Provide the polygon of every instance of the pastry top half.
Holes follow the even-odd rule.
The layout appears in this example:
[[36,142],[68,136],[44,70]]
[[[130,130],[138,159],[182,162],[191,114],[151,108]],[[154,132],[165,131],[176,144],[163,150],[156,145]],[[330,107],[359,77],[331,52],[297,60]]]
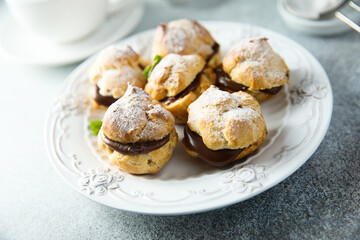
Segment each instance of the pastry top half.
[[146,80],[143,74],[143,68],[147,66],[148,62],[143,59],[129,46],[109,46],[100,52],[94,63],[91,66],[89,70],[89,77],[92,82],[98,86],[99,92],[102,96],[110,96],[116,99],[124,95],[125,91],[126,91],[128,82],[129,82],[138,87],[144,88]]
[[152,56],[158,55],[165,56],[170,53],[174,53],[182,55],[186,55],[197,54],[204,58],[207,62],[215,54],[214,49],[218,53],[218,46],[216,42],[208,31],[201,25],[197,21],[189,19],[181,19],[161,24],[157,27],[153,41]]
[[180,93],[188,87],[195,79],[199,73],[203,70],[206,63],[200,56],[196,55],[189,55],[183,56],[176,54],[169,54],[162,59],[159,64],[157,64],[151,73],[148,79],[148,82],[144,90],[149,93],[153,99],[160,101],[167,97],[175,96]]
[[159,104],[151,99],[151,97],[143,90],[130,84],[129,85],[126,92],[123,97],[122,97],[110,106],[106,112],[103,119],[102,131],[107,138],[122,143],[129,143],[142,142],[157,141],[169,135],[174,128],[174,118],[170,112],[166,110]]
[[189,116],[188,123],[190,130],[201,136],[203,141],[207,148],[213,150],[246,148],[255,143],[266,136],[267,128],[263,117],[260,111],[260,105],[253,96],[241,91],[233,93],[222,91],[212,85],[195,101],[188,107]]
[[275,52],[271,47],[266,38],[260,38],[256,39],[243,39],[234,46],[223,59],[222,67],[225,72],[230,75],[232,81],[249,87],[249,90],[257,90],[268,89],[281,86],[287,83],[289,75],[288,67],[280,55]]

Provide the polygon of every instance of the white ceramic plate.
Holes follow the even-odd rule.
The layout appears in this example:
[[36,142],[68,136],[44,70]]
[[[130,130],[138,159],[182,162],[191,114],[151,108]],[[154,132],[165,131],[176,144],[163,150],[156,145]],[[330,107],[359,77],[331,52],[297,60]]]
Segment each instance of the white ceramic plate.
[[[332,91],[327,75],[316,59],[305,49],[290,39],[268,30],[254,26],[228,22],[203,22],[220,45],[222,53],[226,53],[237,40],[244,37],[268,37],[271,45],[287,61],[291,74],[289,86],[285,87],[277,96],[261,105],[263,114],[267,123],[269,135],[257,152],[245,160],[223,168],[214,168],[198,160],[188,156],[179,142],[170,161],[158,174],[150,176],[136,176],[122,172],[110,168],[105,157],[96,147],[96,137],[92,135],[88,127],[89,120],[100,119],[104,111],[93,111],[87,99],[89,84],[87,70],[94,57],[90,58],[82,64],[70,75],[48,114],[46,129],[46,144],[53,165],[66,182],[77,191],[89,198],[105,205],[124,210],[149,214],[170,215],[200,212],[222,207],[248,199],[266,190],[284,180],[302,165],[315,151],[326,133],[332,113]],[[129,44],[145,57],[149,57],[149,48],[154,30],[150,30],[136,35],[120,42],[119,44]],[[180,141],[182,138],[182,126],[177,126]]]
[[126,1],[122,10],[115,14],[108,17],[100,28],[88,37],[82,40],[73,43],[63,44],[55,44],[44,40],[27,32],[11,17],[0,27],[0,52],[6,59],[17,63],[34,65],[51,66],[64,65],[80,61],[88,57],[97,51],[125,36],[131,32],[138,24],[142,18],[144,10],[144,6],[141,0]]

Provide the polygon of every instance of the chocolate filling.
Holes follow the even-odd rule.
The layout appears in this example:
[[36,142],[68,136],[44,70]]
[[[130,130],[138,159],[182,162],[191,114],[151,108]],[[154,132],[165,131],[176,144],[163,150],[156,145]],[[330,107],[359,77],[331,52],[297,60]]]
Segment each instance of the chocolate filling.
[[223,69],[221,65],[216,68],[215,69],[216,74],[217,78],[217,85],[222,89],[227,89],[234,92],[242,91],[246,91],[248,88],[248,87],[239,83],[237,83],[231,80],[231,78],[228,73],[226,73]]
[[92,94],[92,98],[99,104],[105,106],[109,106],[117,100],[119,99],[114,98],[111,96],[104,96],[99,93],[100,89],[97,85],[96,83],[95,86],[93,88]]
[[113,150],[125,155],[132,155],[145,154],[157,149],[163,146],[168,142],[170,138],[170,134],[163,138],[157,141],[140,142],[130,143],[123,143],[112,140],[109,138],[103,133],[102,134],[102,138],[105,144],[109,146]]
[[209,56],[206,60],[206,62],[209,62],[218,52],[220,47],[218,43],[216,41],[212,47],[212,51],[213,50],[212,54],[210,55]]
[[184,129],[184,133],[183,144],[188,148],[193,151],[197,153],[199,158],[213,166],[223,166],[229,163],[234,161],[237,156],[244,150],[244,148],[234,149],[229,149],[217,150],[215,151],[208,148],[204,143],[201,136],[194,132],[190,130],[187,124]]
[[146,68],[141,64],[139,63],[138,65],[141,70],[144,70]]
[[276,94],[281,90],[282,86],[277,86],[279,87],[274,87],[269,89],[265,89],[259,90],[262,92],[270,95],[274,95]]
[[200,81],[202,70],[201,72],[197,74],[196,78],[192,81],[190,85],[187,87],[181,92],[174,96],[167,97],[161,100],[160,102],[166,105],[168,105],[185,96],[196,89],[197,89],[200,83]]
[[[228,73],[227,73],[223,70],[221,65],[214,69],[215,70],[217,78],[217,86],[218,86],[222,89],[229,90],[233,92],[244,91],[248,90],[249,87],[246,86],[239,83],[237,83],[231,80],[231,78]],[[258,91],[271,95],[275,95],[276,94],[281,90],[282,86],[277,86],[279,87],[275,87],[268,89],[263,89]]]

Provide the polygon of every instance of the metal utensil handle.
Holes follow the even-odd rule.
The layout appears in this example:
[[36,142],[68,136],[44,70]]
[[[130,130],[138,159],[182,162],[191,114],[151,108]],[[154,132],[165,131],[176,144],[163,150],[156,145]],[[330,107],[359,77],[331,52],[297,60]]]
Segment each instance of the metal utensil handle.
[[[356,31],[360,33],[360,26],[352,20],[340,12],[338,10],[336,13],[335,11],[335,16],[340,20],[352,28]],[[356,11],[360,12],[360,6],[353,2],[354,1],[349,1],[349,6],[356,10]]]

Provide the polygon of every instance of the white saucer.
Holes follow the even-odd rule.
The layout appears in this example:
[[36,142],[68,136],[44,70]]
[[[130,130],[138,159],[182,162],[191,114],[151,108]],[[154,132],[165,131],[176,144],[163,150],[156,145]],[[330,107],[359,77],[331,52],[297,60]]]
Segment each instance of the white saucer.
[[[296,16],[291,13],[284,7],[283,0],[277,0],[277,6],[278,10],[285,23],[290,27],[300,32],[313,35],[326,36],[334,35],[338,34],[352,30],[350,27],[335,17],[327,19],[321,20],[313,20],[302,18]],[[344,11],[347,16],[356,21],[359,21],[360,15],[354,10],[345,9],[341,11]]]
[[14,18],[10,17],[0,28],[0,53],[7,59],[21,64],[40,65],[52,66],[69,64],[83,60],[95,52],[103,48],[130,33],[138,24],[142,18],[144,11],[144,3],[140,0],[127,1],[127,3],[122,11],[106,19],[103,25],[95,32],[87,38],[73,43],[65,44],[54,44],[41,39],[23,30],[17,23]]

